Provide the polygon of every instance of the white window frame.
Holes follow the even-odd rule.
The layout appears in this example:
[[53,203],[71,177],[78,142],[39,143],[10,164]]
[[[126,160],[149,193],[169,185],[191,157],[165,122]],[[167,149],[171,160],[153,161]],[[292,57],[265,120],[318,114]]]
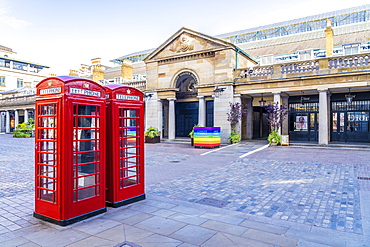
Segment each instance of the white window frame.
[[274,64],[274,55],[272,54],[268,54],[270,55],[265,55],[261,56],[260,60],[260,64],[261,66],[270,65]]
[[346,55],[344,56],[359,54],[360,52],[360,43],[354,43],[350,44],[346,44],[342,45],[343,49],[343,55]]
[[304,49],[306,50],[301,50],[297,51],[298,55],[298,59],[299,61],[310,60],[314,59],[314,56],[313,49]]

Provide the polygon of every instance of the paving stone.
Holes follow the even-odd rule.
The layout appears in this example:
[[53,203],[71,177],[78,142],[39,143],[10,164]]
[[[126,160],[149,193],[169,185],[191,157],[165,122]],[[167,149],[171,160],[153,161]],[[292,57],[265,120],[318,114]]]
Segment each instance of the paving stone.
[[207,218],[208,219],[212,219],[214,220],[223,222],[231,224],[238,225],[245,219],[237,217],[230,215],[226,215],[217,213],[209,212],[208,212],[203,214],[199,217]]
[[48,246],[52,243],[53,246],[64,246],[76,242],[85,238],[89,236],[88,234],[82,233],[78,231],[68,229],[63,231],[59,231],[54,229],[46,229],[48,230],[43,230],[23,236],[25,238],[41,246]]
[[128,218],[122,219],[121,222],[127,224],[131,225],[135,225],[136,224],[152,217],[153,217],[153,215],[145,213],[140,213],[138,214],[137,214]]
[[234,243],[238,246],[243,247],[251,247],[249,246],[258,247],[272,247],[276,245],[274,245],[259,241],[248,238],[246,238],[229,234],[225,233],[224,236],[231,240]]
[[22,237],[19,237],[14,239],[6,241],[1,241],[1,244],[0,244],[2,247],[6,247],[23,246],[25,244],[30,242],[30,241]]
[[238,247],[238,245],[237,245],[228,238],[223,234],[221,233],[217,233],[208,240],[202,244],[202,247],[208,247],[221,246],[234,247]]
[[191,208],[183,206],[177,206],[172,208],[171,209],[171,210],[177,212],[186,214],[191,215],[198,216],[206,212],[207,211],[200,210],[196,208]]
[[154,234],[152,235],[142,239],[139,241],[135,242],[135,244],[137,244],[143,247],[156,247],[160,246],[169,247],[173,247],[178,246],[183,243],[182,241],[168,237],[162,236],[158,234]]
[[201,225],[199,226],[214,230],[222,232],[240,236],[241,235],[247,230],[247,228],[230,224],[212,220],[209,220],[207,221]]
[[119,222],[107,219],[103,219],[97,218],[99,219],[95,219],[87,221],[82,224],[78,224],[78,225],[72,227],[72,229],[73,229],[92,235],[102,232],[106,230],[114,227],[120,224]]
[[164,209],[160,209],[156,211],[151,214],[163,217],[168,217],[172,215],[176,214],[176,212],[170,210]]
[[259,230],[277,234],[284,234],[287,230],[289,228],[285,227],[268,224],[263,223],[255,221],[248,220],[244,220],[240,225],[245,227]]
[[271,233],[264,232],[259,230],[252,229],[248,229],[242,236],[243,237],[252,239],[272,244],[277,245],[284,247],[296,246],[298,242],[298,239],[296,239],[289,237],[284,236]]
[[170,235],[170,237],[189,243],[200,246],[202,244],[207,240],[217,233],[216,231],[210,230],[202,227],[190,225],[188,225]]
[[201,218],[197,216],[184,214],[180,213],[176,213],[176,214],[170,216],[169,218],[179,221],[183,222],[184,223],[195,225],[199,225],[207,221],[209,219],[203,218]]
[[74,243],[66,246],[69,247],[83,247],[100,246],[114,246],[120,243],[112,241],[105,239],[99,238],[94,236],[90,236],[92,237],[89,237]]
[[135,225],[136,227],[156,233],[164,235],[168,235],[172,233],[185,226],[185,224],[171,219],[155,216],[151,218],[150,218],[139,223]]

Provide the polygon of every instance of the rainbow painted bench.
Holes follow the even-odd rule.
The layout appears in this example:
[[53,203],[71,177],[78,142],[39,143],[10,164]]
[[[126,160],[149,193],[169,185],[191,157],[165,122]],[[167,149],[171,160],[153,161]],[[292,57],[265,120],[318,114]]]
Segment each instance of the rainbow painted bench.
[[221,143],[221,128],[219,127],[194,127],[194,147],[197,148],[213,148],[220,147]]

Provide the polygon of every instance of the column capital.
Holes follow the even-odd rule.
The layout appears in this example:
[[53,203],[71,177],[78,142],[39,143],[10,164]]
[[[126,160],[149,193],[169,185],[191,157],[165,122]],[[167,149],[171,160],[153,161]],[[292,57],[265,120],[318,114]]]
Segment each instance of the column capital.
[[321,88],[316,90],[321,93],[322,92],[324,92],[328,93],[329,89],[327,88]]
[[281,95],[281,91],[277,92],[272,92],[273,95]]
[[168,101],[175,101],[177,99],[175,98],[167,98]]
[[204,99],[206,97],[204,96],[196,96],[196,98],[200,99]]

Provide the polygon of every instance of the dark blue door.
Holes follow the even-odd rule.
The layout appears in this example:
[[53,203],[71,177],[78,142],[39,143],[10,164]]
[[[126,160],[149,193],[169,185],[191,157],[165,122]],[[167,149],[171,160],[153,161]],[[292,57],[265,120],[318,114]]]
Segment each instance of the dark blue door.
[[197,102],[176,102],[175,110],[176,112],[176,137],[189,137],[188,135],[194,126],[194,125],[198,124],[198,111],[199,103]]

